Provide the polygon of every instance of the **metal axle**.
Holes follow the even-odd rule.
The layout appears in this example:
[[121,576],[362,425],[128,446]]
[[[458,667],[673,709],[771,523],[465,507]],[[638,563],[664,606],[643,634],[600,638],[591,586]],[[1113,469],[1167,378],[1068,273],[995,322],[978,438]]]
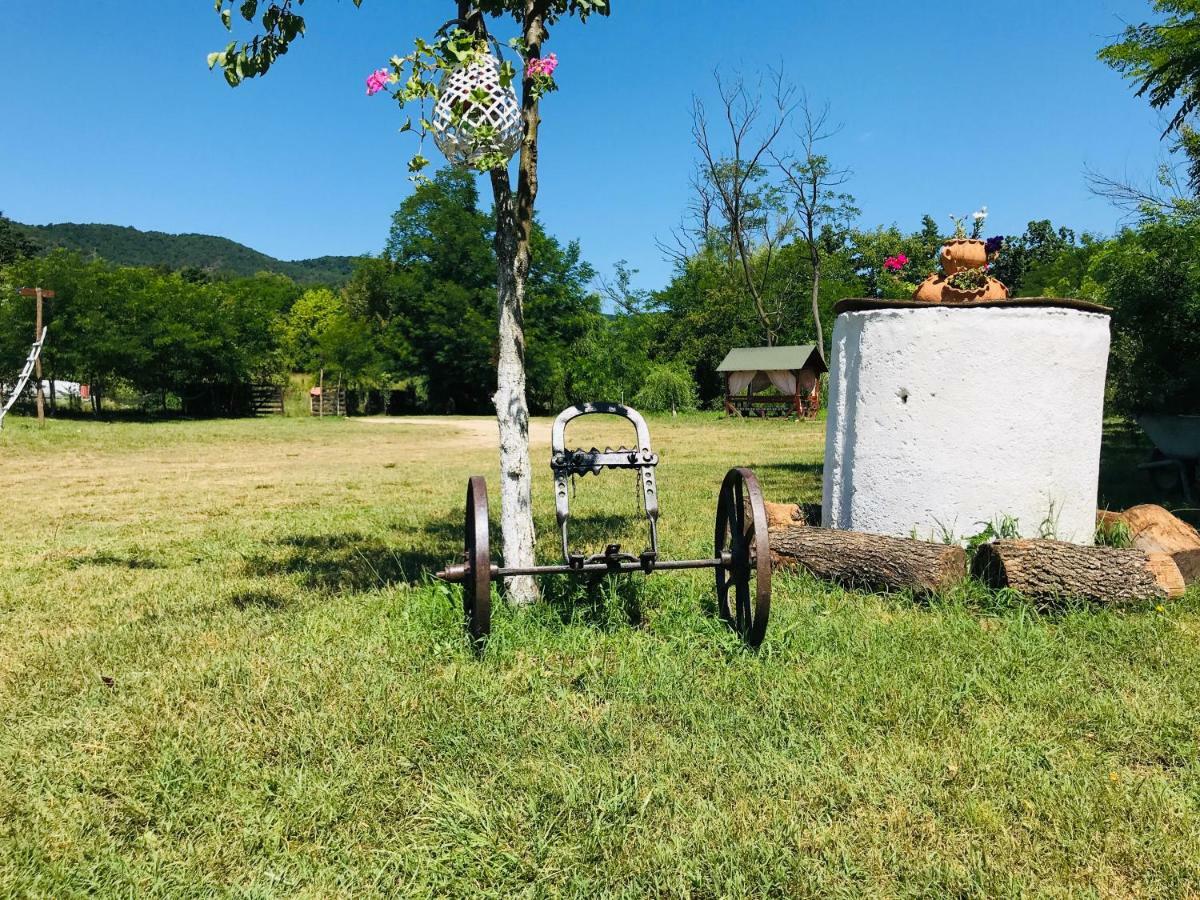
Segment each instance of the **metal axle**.
[[[628,573],[637,572],[652,572],[658,570],[711,569],[731,566],[730,554],[726,553],[720,558],[693,560],[674,560],[656,561],[647,569],[641,563],[625,561],[610,563],[602,562],[588,563],[575,567],[565,564],[524,567],[502,567],[494,565],[490,567],[491,579],[531,575]],[[471,572],[467,564],[457,564],[437,573],[436,577],[450,583],[463,583]]]

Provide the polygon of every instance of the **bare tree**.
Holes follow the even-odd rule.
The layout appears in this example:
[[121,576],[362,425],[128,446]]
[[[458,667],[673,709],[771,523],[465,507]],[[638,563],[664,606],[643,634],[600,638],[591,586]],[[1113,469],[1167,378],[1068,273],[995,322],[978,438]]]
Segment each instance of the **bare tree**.
[[852,195],[838,190],[849,181],[852,173],[848,168],[836,168],[821,150],[824,143],[840,131],[840,126],[830,124],[830,108],[828,102],[815,109],[806,95],[802,94],[796,105],[795,134],[798,144],[798,152],[790,157],[771,154],[784,179],[788,195],[794,206],[798,218],[800,235],[806,245],[811,266],[811,303],[818,347],[823,359],[825,355],[823,330],[820,315],[819,298],[822,267],[829,237],[844,229],[859,214]]
[[636,315],[650,310],[653,305],[652,293],[645,289],[633,287],[633,279],[640,271],[629,267],[628,260],[622,259],[613,264],[614,273],[611,279],[601,274],[597,274],[597,281],[603,295],[624,315]]
[[1108,176],[1090,168],[1085,168],[1085,177],[1090,191],[1125,212],[1128,220],[1144,218],[1151,215],[1169,215],[1186,218],[1194,218],[1200,215],[1200,195],[1196,192],[1200,182],[1200,132],[1187,125],[1179,127],[1177,140],[1170,150],[1171,156],[1160,161],[1153,184],[1140,184],[1127,174],[1122,178]]
[[[714,72],[720,103],[720,125],[711,126],[703,102],[693,96],[693,137],[701,158],[698,203],[706,227],[711,233],[713,213],[720,217],[732,264],[740,271],[741,281],[764,331],[767,345],[773,345],[781,331],[791,291],[790,279],[777,264],[779,251],[793,233],[795,224],[775,187],[765,182],[767,171],[766,163],[794,105],[795,90],[777,72],[770,76],[771,94],[765,101],[763,79],[750,86],[740,74],[727,81]],[[713,132],[720,131],[727,143],[719,148]]]
[[697,166],[689,182],[692,192],[687,211],[679,225],[671,229],[669,241],[657,238],[655,242],[662,255],[681,267],[711,244],[715,231],[714,221],[716,203],[706,166],[702,163]]

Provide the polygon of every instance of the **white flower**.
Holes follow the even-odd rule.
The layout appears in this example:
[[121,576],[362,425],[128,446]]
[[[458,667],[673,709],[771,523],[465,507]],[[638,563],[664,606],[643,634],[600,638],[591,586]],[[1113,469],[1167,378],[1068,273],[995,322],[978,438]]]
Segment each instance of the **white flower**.
[[976,221],[982,221],[986,219],[988,215],[987,209],[986,205],[979,210],[973,213],[973,219]]

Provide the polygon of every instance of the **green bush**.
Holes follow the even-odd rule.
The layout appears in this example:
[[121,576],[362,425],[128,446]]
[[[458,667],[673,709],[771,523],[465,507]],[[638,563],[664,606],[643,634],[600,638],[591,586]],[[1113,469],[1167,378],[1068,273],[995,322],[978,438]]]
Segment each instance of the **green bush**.
[[674,415],[680,410],[696,410],[698,401],[698,396],[695,384],[688,372],[678,365],[660,365],[651,368],[642,387],[634,397],[634,406],[643,411],[662,412],[670,411]]

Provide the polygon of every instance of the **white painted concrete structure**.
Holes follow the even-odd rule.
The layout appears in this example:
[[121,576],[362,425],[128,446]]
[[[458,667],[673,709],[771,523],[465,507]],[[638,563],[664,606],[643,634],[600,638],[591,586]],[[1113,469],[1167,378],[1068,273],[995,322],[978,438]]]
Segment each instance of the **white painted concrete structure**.
[[940,541],[948,533],[961,540],[1006,515],[1016,517],[1022,537],[1047,535],[1082,544],[1093,543],[1110,319],[1105,313],[1020,302],[983,307],[937,305],[842,312],[834,326],[823,491],[824,526]]

